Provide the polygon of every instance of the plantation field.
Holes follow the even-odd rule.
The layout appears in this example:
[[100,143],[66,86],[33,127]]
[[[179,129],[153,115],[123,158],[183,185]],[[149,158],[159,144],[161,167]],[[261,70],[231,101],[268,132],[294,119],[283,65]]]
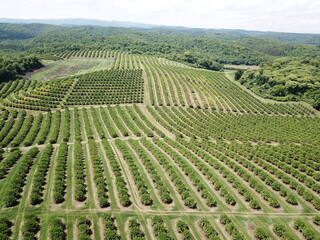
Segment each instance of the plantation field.
[[87,59],[103,58],[115,60],[109,70],[102,70],[46,81],[22,80],[0,84],[1,107],[0,114],[0,218],[0,239],[227,239],[320,239],[320,187],[320,119],[317,112],[307,105],[300,103],[282,103],[262,101],[219,72],[197,69],[161,58],[110,51],[63,51],[58,56],[66,59],[77,57]]
[[72,58],[65,60],[59,60],[55,61],[51,60],[44,60],[43,63],[45,67],[35,71],[27,74],[24,78],[31,80],[46,81],[72,75],[81,74],[102,70],[108,69],[111,67],[113,60],[112,58],[82,58]]

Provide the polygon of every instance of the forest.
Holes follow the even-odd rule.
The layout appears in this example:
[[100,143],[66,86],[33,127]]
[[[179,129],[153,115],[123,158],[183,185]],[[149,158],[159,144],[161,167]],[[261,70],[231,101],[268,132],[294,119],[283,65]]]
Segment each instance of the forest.
[[22,75],[28,72],[32,72],[33,70],[41,68],[43,65],[40,60],[40,59],[34,56],[30,57],[10,58],[0,58],[0,76],[1,82],[9,80],[14,80],[18,78]]
[[259,71],[246,71],[239,80],[241,84],[242,84],[253,91],[264,97],[282,101],[306,101],[313,105],[316,109],[320,110],[320,58],[280,58],[268,63],[262,64]]
[[103,50],[108,49],[113,50],[124,51],[135,54],[144,54],[164,57],[171,60],[183,62],[191,64],[195,66],[216,70],[220,68],[219,64],[237,64],[258,65],[263,62],[272,60],[280,56],[305,57],[316,57],[320,55],[320,50],[319,46],[310,44],[285,42],[264,38],[260,38],[248,36],[241,36],[229,33],[219,32],[213,34],[210,30],[201,34],[191,29],[181,30],[172,29],[154,28],[149,29],[109,27],[85,26],[57,26],[42,24],[14,24],[0,23],[0,51],[3,55],[36,54],[54,54],[60,51],[67,50]]

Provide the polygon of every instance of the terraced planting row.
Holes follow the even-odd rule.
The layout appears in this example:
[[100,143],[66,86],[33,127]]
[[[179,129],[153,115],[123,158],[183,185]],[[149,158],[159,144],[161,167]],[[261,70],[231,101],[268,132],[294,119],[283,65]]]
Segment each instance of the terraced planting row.
[[[24,216],[20,224],[20,228],[12,221],[6,218],[0,218],[0,224],[2,232],[0,236],[4,239],[10,239],[11,236],[20,236],[24,239],[38,239],[57,239],[157,239],[254,239],[271,239],[276,236],[280,239],[296,239],[300,236],[305,236],[309,239],[316,239],[318,234],[314,228],[312,220],[308,222],[298,219],[290,219],[288,225],[276,221],[268,228],[263,227],[263,225],[249,221],[244,223],[250,225],[250,233],[246,233],[234,222],[238,219],[224,215],[219,218],[209,217],[194,217],[195,224],[190,224],[190,219],[184,216],[180,217],[169,217],[165,216],[143,217],[135,215],[123,216],[105,213],[94,219],[89,215],[80,216],[75,216],[71,219],[63,215],[57,217],[53,217],[48,220],[43,219],[35,214],[28,214]],[[44,225],[49,224],[47,231],[42,231]],[[67,228],[70,224],[73,228]],[[261,221],[259,218],[253,220]]]
[[[241,217],[229,217],[223,214],[219,217],[212,216],[208,217],[203,217],[195,215],[193,217],[173,215],[158,215],[154,217],[146,215],[143,216],[132,214],[125,215],[121,214],[114,214],[115,218],[107,214],[101,213],[98,218],[94,217],[89,214],[74,214],[71,218],[64,214],[59,214],[59,217],[53,216],[48,219],[40,217],[41,215],[34,215],[27,214],[21,219],[10,219],[6,217],[0,219],[1,235],[4,239],[20,235],[21,233],[24,237],[31,236],[41,239],[45,239],[50,237],[54,239],[80,238],[97,239],[138,239],[136,237],[147,238],[151,236],[157,239],[163,239],[164,235],[168,239],[179,239],[184,236],[188,236],[188,239],[227,239],[231,238],[236,239],[253,239],[254,235],[258,240],[260,235],[270,239],[277,236],[284,239],[300,239],[301,236],[306,239],[315,239],[319,236],[317,232],[319,220],[319,216],[307,219],[298,218],[294,219],[290,218],[286,218],[286,223],[279,220],[271,221],[265,218],[253,217],[249,220],[245,220]],[[247,230],[238,223],[240,223],[251,227]],[[70,228],[66,226],[75,226]],[[47,223],[51,224],[48,227]],[[45,231],[42,230],[46,227]]]
[[52,80],[44,83],[38,82],[33,86],[20,91],[18,90],[15,91],[5,99],[1,99],[1,104],[8,107],[27,109],[29,110],[46,111],[59,107],[67,94],[70,90],[75,79],[71,77],[56,80]]
[[56,55],[59,57],[66,59],[72,57],[73,57],[96,58],[100,57],[101,58],[111,58],[115,57],[116,53],[117,52],[112,51],[98,50],[85,50],[75,51],[71,51],[65,50],[67,51],[60,52]]
[[134,137],[164,137],[165,135],[162,130],[166,131],[163,127],[156,125],[148,120],[142,112],[140,108],[135,106],[127,106],[123,107],[115,106],[116,107],[83,108],[43,113],[36,115],[27,115],[26,111],[22,110],[10,110],[2,109],[2,115],[8,115],[0,121],[0,146],[4,148],[7,147],[30,146],[35,144],[39,144],[69,142],[70,139],[83,140],[94,139]]
[[195,139],[199,138],[208,139],[221,139],[258,142],[299,143],[319,143],[318,135],[320,130],[319,117],[308,117],[286,116],[276,115],[278,116],[264,115],[242,114],[220,113],[208,110],[195,109],[160,107],[152,107],[148,106],[147,109],[153,116],[159,124],[163,125],[168,131],[173,132],[176,136],[183,135]]
[[137,57],[145,69],[148,81],[148,87],[150,95],[150,103],[154,106],[177,106],[215,110],[224,112],[239,113],[264,114],[309,115],[314,113],[314,111],[305,107],[300,104],[275,104],[263,103],[245,91],[241,89],[234,83],[226,78],[222,73],[211,71],[188,68],[181,66],[176,66],[168,65],[160,59],[145,56],[143,57]]

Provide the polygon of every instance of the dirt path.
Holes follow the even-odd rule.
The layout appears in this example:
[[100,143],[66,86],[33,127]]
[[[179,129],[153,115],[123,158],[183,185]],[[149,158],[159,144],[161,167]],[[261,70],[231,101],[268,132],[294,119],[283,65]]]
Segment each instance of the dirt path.
[[182,234],[178,233],[177,226],[178,221],[182,219],[176,218],[178,219],[174,219],[171,221],[171,225],[173,229],[175,235],[178,240],[183,240]]
[[[96,185],[94,181],[94,174],[92,166],[92,162],[90,154],[89,145],[87,144],[85,144],[85,148],[87,153],[85,156],[86,162],[87,176],[88,182],[87,186],[91,185],[92,195],[90,196],[92,197],[94,202],[94,206],[98,209],[100,209],[100,207],[98,197],[98,192],[96,188]],[[90,183],[91,181],[91,184]]]
[[[183,177],[183,181],[187,183],[186,185],[193,191],[190,192],[194,193],[195,201],[196,201],[198,206],[197,207],[203,211],[207,211],[209,212],[210,210],[205,203],[203,198],[200,195],[195,186],[192,182],[188,176],[186,176],[184,172],[181,168],[174,160],[174,159],[161,148],[159,146],[152,142],[152,144],[158,148],[170,161],[172,165],[176,168],[177,172],[179,172]],[[190,209],[190,211],[193,211],[193,209]]]
[[[272,211],[283,212],[285,209],[288,210],[292,211],[291,207],[287,206],[289,205],[285,203],[284,202],[282,198],[279,194],[279,193],[274,191],[270,186],[264,184],[265,187],[269,190],[271,194],[275,195],[280,201],[281,206],[278,208],[272,208]],[[261,195],[262,194],[257,193],[246,181],[242,181],[242,183],[248,187],[250,189],[251,187],[252,192],[257,196],[259,200],[267,206],[270,204],[264,200]],[[234,174],[237,178],[242,179],[242,178],[237,175],[237,173],[226,164],[218,159],[217,159],[222,165]],[[256,176],[254,174],[254,179],[256,179],[259,183],[260,181],[260,179]],[[242,164],[238,164],[242,167],[247,171],[250,172],[250,170],[249,170],[241,165]],[[224,155],[223,153],[217,150],[218,152],[223,154]],[[236,162],[235,160],[232,161]]]
[[197,232],[201,237],[201,239],[208,239],[205,235],[201,228],[200,229],[199,223],[200,219],[199,219],[194,222],[194,226],[197,231]]
[[149,105],[151,105],[151,100],[149,88],[149,80],[146,73],[146,70],[143,64],[140,63],[140,65],[143,71],[142,74],[142,76],[144,80],[144,104]]
[[[81,202],[76,200],[75,197],[75,182],[75,174],[73,174],[71,175],[72,179],[72,186],[71,191],[72,201],[72,205],[76,208],[81,208],[85,206],[88,197],[87,195],[88,191],[86,191],[86,196],[85,200]],[[73,148],[71,163],[72,168],[75,169],[75,148]],[[85,186],[87,186],[87,183],[86,178],[87,178],[86,174],[84,175],[85,179]],[[83,171],[86,171],[86,168],[84,168]],[[85,165],[85,162],[84,163]]]
[[133,218],[129,218],[125,221],[124,226],[124,230],[126,234],[126,239],[131,239],[130,234],[129,223],[130,219],[131,219]]
[[[172,101],[171,105],[174,106],[174,102],[176,101],[178,106],[179,105],[182,105],[179,98],[178,93],[180,89],[178,90],[177,86],[174,82],[172,74],[173,73],[164,69],[163,70],[165,73],[167,77],[165,78],[166,80],[167,85],[169,86],[169,81],[171,81],[171,82],[170,86],[171,85],[173,89],[171,89],[170,93],[170,95],[172,91],[174,95],[173,97],[171,94],[171,103]],[[172,99],[175,98],[175,101]],[[167,78],[168,76],[169,80]],[[167,88],[170,89],[170,87]]]
[[99,230],[100,239],[104,239],[104,227],[103,220],[100,218],[98,218],[98,224],[97,222]]
[[[215,190],[213,185],[208,179],[194,164],[190,159],[182,155],[180,151],[174,148],[168,144],[172,149],[184,159],[185,159],[192,168],[198,173],[202,180],[206,183],[209,190],[210,191],[211,190],[214,195],[212,196],[219,199],[225,206],[226,207],[221,207],[225,210],[230,210],[231,208],[233,212],[234,211],[239,207],[239,203],[238,203],[234,206],[229,205],[231,204],[226,203],[225,198],[221,196],[219,192]],[[206,162],[202,159],[197,156],[198,159],[202,161],[209,168],[215,173],[215,175],[219,177],[221,182],[229,187],[229,189],[234,190],[234,189],[230,183],[225,180],[220,172],[217,171]],[[234,195],[236,195],[236,199],[240,201],[242,205],[246,207],[248,212],[251,212],[251,209],[249,205],[238,192],[234,191]],[[196,156],[194,152],[193,154]]]
[[226,239],[230,240],[233,238],[226,232],[225,227],[225,226],[220,223],[219,219],[216,219],[215,223],[218,227],[218,229]]
[[[156,82],[154,74],[153,76],[153,71],[151,69],[151,65],[150,65],[148,57],[145,57],[144,60],[146,63],[144,65],[146,71],[148,71],[148,74],[151,79],[150,80],[148,84],[150,86],[151,83],[152,92],[149,94],[153,94],[154,100],[155,101],[154,103],[155,105],[159,105],[159,102],[162,100],[158,98],[160,97],[158,96],[160,95],[156,94],[156,89],[155,82]],[[151,96],[150,99],[151,101]]]
[[[108,176],[111,180],[112,184],[112,188],[113,194],[114,199],[115,209],[120,209],[124,211],[129,210],[127,209],[132,209],[132,207],[123,207],[120,203],[119,194],[116,186],[116,178],[113,172],[109,162],[106,154],[105,149],[102,143],[100,143],[101,153],[103,154],[105,161],[104,161],[106,165],[109,176]],[[110,199],[112,199],[112,196],[110,196]]]
[[152,240],[156,240],[156,237],[155,237],[151,221],[151,219],[147,219],[147,227],[150,233],[151,237]]
[[143,174],[141,175],[145,175],[146,178],[149,183],[154,191],[155,195],[154,203],[157,202],[159,203],[153,205],[157,206],[161,206],[161,208],[159,209],[165,210],[163,209],[169,210],[172,208],[172,204],[169,204],[169,205],[162,202],[161,199],[159,192],[152,179],[149,172],[148,171],[145,167],[141,160],[137,154],[137,153],[132,147],[130,144],[126,144],[135,156],[140,166],[143,170]]
[[140,107],[141,112],[145,115],[148,120],[156,127],[168,137],[172,139],[175,139],[175,136],[165,128],[157,122],[154,118],[149,112],[146,107]]
[[[129,177],[128,169],[123,164],[124,161],[120,160],[123,159],[122,154],[118,148],[117,148],[113,142],[110,144],[113,149],[114,152],[117,157],[117,160],[120,165],[122,169],[123,176],[124,178],[127,183],[127,186],[129,193],[133,201],[132,200],[132,205],[137,209],[140,211],[142,211],[143,210],[139,207],[141,206],[140,201],[141,203],[140,198],[137,193],[138,192],[133,190],[134,187],[130,184],[128,184],[129,183],[133,183],[134,185],[134,181],[130,178]],[[146,210],[145,207],[144,210]]]
[[73,225],[73,238],[74,240],[78,240],[79,238],[78,231],[78,227],[76,221]]
[[140,144],[143,149],[147,152],[152,159],[154,164],[156,165],[159,170],[160,168],[165,178],[166,180],[167,178],[167,183],[170,185],[169,190],[172,189],[173,191],[172,193],[170,190],[170,193],[173,199],[173,208],[176,204],[181,209],[185,209],[184,202],[181,197],[172,181],[170,177],[166,171],[159,163],[157,159],[146,147],[141,144]]

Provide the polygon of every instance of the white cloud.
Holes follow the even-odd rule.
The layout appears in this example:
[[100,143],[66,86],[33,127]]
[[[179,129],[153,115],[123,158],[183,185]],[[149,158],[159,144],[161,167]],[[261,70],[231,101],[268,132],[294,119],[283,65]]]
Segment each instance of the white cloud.
[[307,32],[320,33],[320,0],[244,0],[240,1],[230,0],[122,0],[13,0],[2,0],[0,11],[0,17],[21,18],[85,18],[111,20],[133,21],[158,24],[186,26],[190,27],[248,29],[293,32]]

